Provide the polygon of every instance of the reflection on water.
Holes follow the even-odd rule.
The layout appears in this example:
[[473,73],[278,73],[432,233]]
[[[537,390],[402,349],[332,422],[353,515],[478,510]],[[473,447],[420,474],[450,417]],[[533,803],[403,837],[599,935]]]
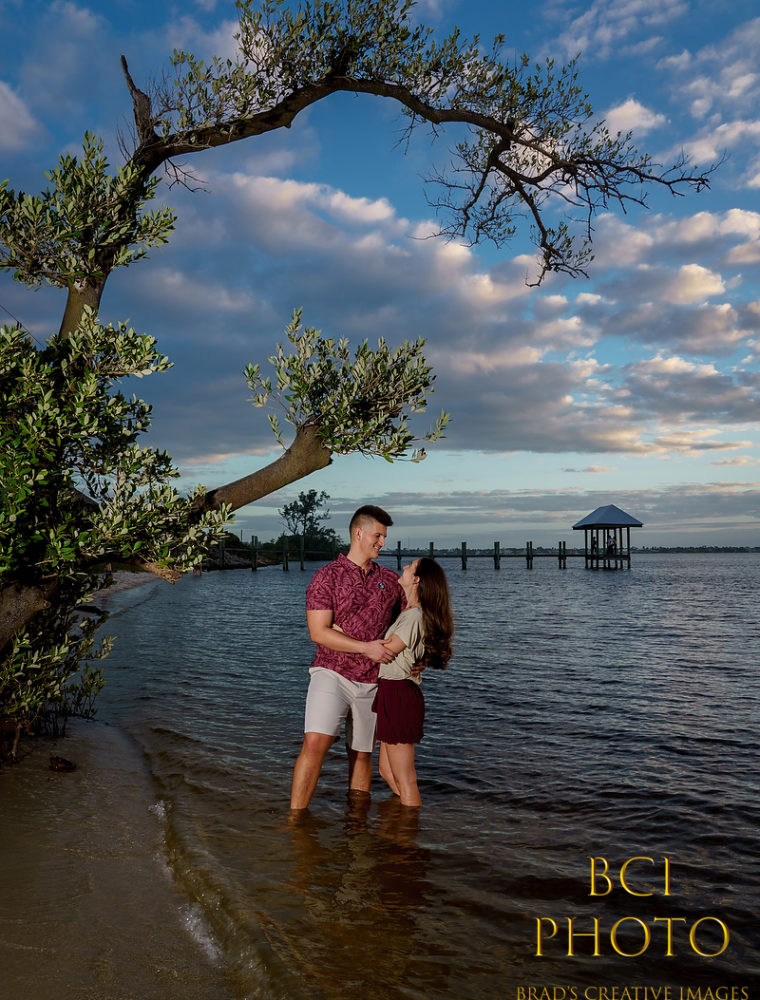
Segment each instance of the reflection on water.
[[[344,752],[336,745],[328,758],[312,808],[300,822],[290,822],[286,811],[291,770],[300,745],[308,665],[313,654],[302,613],[310,571],[210,574],[141,596],[116,595],[111,626],[120,640],[110,661],[101,715],[130,732],[144,753],[165,809],[166,848],[178,885],[202,915],[241,997],[518,998],[518,987],[586,984],[758,985],[760,974],[755,917],[759,879],[754,859],[760,826],[756,774],[760,639],[756,608],[760,562],[753,556],[651,557],[638,558],[630,572],[558,571],[548,559],[529,572],[513,562],[497,573],[484,562],[448,571],[457,619],[457,652],[448,670],[425,678],[426,732],[417,763],[424,808],[405,811],[376,780],[372,801],[346,800]],[[589,856],[604,856],[613,868],[636,855],[672,860],[673,892],[666,898],[642,864],[631,869],[650,896],[634,896],[618,886],[606,896],[590,897]],[[730,927],[730,944],[722,955],[706,959],[691,947],[687,928],[710,914]],[[599,919],[601,955],[594,957],[591,938],[577,938],[574,958],[568,958],[567,917],[584,933]],[[717,923],[704,922],[695,940],[703,952],[716,951]],[[554,919],[558,930],[536,957],[538,918]],[[668,958],[663,928],[672,917],[674,955]],[[616,952],[610,929],[622,918]]]

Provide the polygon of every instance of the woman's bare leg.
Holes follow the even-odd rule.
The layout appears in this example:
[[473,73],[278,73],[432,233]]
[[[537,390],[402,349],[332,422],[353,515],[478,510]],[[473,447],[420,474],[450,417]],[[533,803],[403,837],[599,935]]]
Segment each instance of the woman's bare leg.
[[386,749],[386,757],[403,806],[419,806],[421,802],[414,763],[414,744],[382,744]]
[[380,747],[378,766],[379,772],[390,788],[393,793],[398,796],[401,794],[392,770],[388,757],[387,744],[381,742]]

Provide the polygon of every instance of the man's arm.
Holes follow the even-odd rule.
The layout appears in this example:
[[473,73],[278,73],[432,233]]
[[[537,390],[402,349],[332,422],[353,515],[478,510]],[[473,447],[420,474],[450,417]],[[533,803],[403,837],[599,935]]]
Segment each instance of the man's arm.
[[389,662],[395,654],[391,652],[386,644],[386,640],[381,639],[365,642],[354,639],[333,627],[333,610],[307,610],[307,623],[311,640],[329,649],[342,652],[357,653],[364,656],[373,662]]

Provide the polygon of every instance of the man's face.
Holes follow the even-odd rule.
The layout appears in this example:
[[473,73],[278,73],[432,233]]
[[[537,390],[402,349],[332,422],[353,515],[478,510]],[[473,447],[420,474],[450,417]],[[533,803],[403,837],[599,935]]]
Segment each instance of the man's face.
[[368,559],[376,559],[379,555],[386,542],[387,532],[387,528],[379,522],[373,520],[365,523],[364,527],[357,528],[357,537],[359,546],[362,556]]

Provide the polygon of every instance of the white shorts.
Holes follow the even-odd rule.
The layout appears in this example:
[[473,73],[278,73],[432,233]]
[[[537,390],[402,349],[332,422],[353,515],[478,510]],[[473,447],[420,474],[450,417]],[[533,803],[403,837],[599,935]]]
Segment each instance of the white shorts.
[[352,681],[333,670],[321,667],[312,667],[310,671],[311,677],[306,702],[304,731],[321,733],[337,737],[344,720],[347,726],[347,740],[354,751],[371,753],[374,747],[376,716],[371,709],[378,685]]

